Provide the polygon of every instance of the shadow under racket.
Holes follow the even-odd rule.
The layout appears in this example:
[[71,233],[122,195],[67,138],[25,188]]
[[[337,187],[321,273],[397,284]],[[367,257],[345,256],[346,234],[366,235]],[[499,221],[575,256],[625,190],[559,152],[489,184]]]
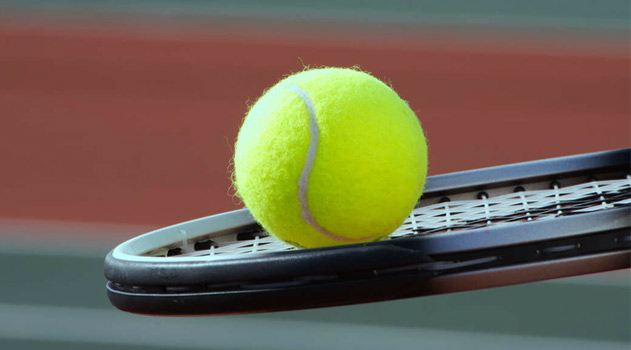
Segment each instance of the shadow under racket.
[[124,311],[158,315],[191,315],[266,312],[352,304],[472,290],[626,268],[630,266],[631,196],[631,149],[618,150],[542,160],[429,177],[422,197],[408,219],[386,239],[376,242],[315,249],[297,249],[277,240],[262,230],[246,209],[207,217],[175,225],[141,235],[119,245],[104,259],[108,295],[113,305]]

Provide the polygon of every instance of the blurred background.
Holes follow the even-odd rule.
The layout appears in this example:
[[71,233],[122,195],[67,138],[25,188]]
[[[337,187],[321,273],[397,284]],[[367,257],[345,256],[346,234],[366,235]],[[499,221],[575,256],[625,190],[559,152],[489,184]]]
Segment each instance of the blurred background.
[[630,5],[627,0],[438,1],[166,0],[0,0],[0,274],[0,348],[117,349],[181,348],[186,349],[373,349],[429,346],[433,348],[528,349],[629,349],[631,288],[628,270],[496,289],[384,303],[264,315],[205,318],[156,318],[125,314],[113,309],[107,301],[102,273],[103,256],[120,241],[161,226],[243,207],[231,192],[229,166],[237,131],[250,103],[283,76],[310,66],[357,66],[390,83],[418,114],[429,141],[430,175],[496,165],[631,146],[629,30]]

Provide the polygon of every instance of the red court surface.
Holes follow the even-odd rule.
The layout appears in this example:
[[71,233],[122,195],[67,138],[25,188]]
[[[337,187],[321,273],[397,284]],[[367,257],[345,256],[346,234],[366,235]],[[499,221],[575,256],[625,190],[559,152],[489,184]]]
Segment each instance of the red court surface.
[[360,33],[347,33],[332,39],[331,33],[301,32],[284,33],[281,29],[236,30],[216,25],[150,30],[146,27],[121,29],[116,23],[74,26],[9,22],[0,25],[0,217],[164,225],[242,207],[230,189],[229,166],[233,143],[248,105],[283,75],[300,70],[303,65],[358,66],[390,82],[419,115],[430,144],[430,175],[541,158],[628,147],[630,143],[629,94],[629,59],[625,47],[609,45],[574,45],[557,38],[549,41],[525,40],[474,41],[451,37],[424,37],[422,30],[410,31],[394,42]]

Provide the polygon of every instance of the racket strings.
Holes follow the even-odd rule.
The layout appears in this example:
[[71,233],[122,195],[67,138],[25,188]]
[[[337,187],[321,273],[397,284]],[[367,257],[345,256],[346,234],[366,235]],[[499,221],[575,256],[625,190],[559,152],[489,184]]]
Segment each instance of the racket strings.
[[394,238],[423,234],[430,234],[455,230],[479,228],[494,224],[545,219],[602,210],[631,205],[631,176],[625,179],[600,181],[592,181],[565,188],[561,188],[553,182],[551,190],[521,191],[490,198],[485,195],[480,200],[458,201],[450,202],[450,214],[448,220],[443,212],[443,203],[416,208],[400,228],[389,237]]
[[[438,203],[415,208],[403,223],[389,238],[394,239],[419,235],[436,234],[459,230],[483,228],[492,225],[498,225],[523,221],[544,220],[631,205],[631,176],[620,179],[597,181],[593,179],[577,185],[562,187],[556,182],[550,183],[550,189],[542,190],[526,190],[520,185],[515,192],[491,197],[486,191],[471,196],[478,199],[449,201],[444,198]],[[215,240],[209,236],[187,238],[185,232],[180,232],[179,243],[157,249],[144,255],[157,257],[162,256],[181,256],[186,257],[224,255],[235,255],[257,253],[289,251],[296,248],[278,240],[261,230],[239,232],[228,240]]]

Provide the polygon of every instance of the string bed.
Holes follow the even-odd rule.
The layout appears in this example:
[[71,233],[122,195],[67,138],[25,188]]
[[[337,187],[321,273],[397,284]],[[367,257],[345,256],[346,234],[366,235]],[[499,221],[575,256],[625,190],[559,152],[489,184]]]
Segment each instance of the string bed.
[[[493,196],[485,192],[478,192],[473,199],[461,200],[451,200],[446,197],[438,203],[421,205],[415,209],[399,228],[386,239],[392,239],[442,233],[461,230],[477,229],[493,225],[504,225],[521,221],[548,220],[560,217],[604,210],[631,205],[631,174],[623,178],[597,181],[593,180],[570,186],[562,187],[556,182],[550,183],[549,189],[536,189],[528,190],[521,186],[513,189],[514,192]],[[189,257],[238,255],[258,253],[290,251],[296,248],[276,239],[259,228],[235,233],[222,238],[210,235],[199,237],[188,237],[186,231],[180,230],[181,242],[154,250],[144,255],[155,257],[178,256]]]

